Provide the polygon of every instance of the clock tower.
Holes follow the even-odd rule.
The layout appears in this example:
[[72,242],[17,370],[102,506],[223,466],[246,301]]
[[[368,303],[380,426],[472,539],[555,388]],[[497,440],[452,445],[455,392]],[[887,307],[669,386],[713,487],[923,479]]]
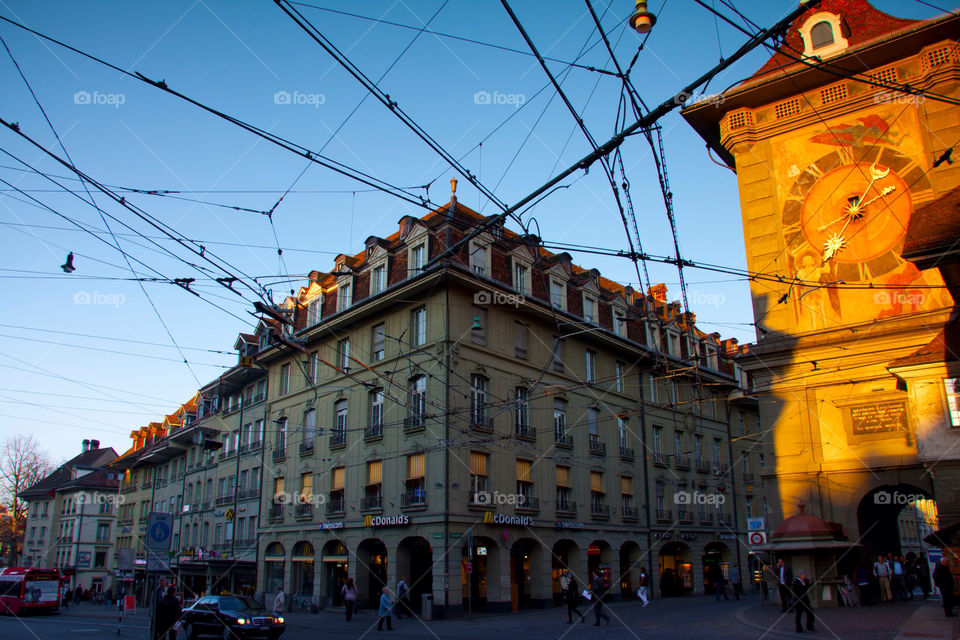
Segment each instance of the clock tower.
[[776,456],[765,468],[774,492],[768,496],[768,526],[775,526],[804,502],[808,512],[841,526],[848,540],[862,544],[865,552],[901,552],[896,519],[909,496],[935,499],[929,472],[917,455],[915,429],[904,385],[887,370],[890,363],[929,343],[942,329],[954,305],[937,268],[922,270],[901,256],[912,213],[960,185],[960,163],[950,164],[949,150],[960,143],[960,15],[951,14],[926,20],[904,20],[883,13],[864,0],[822,0],[793,22],[777,52],[752,77],[715,98],[688,106],[682,114],[737,175],[754,317],[759,337],[741,363],[752,373],[760,403],[760,417]]

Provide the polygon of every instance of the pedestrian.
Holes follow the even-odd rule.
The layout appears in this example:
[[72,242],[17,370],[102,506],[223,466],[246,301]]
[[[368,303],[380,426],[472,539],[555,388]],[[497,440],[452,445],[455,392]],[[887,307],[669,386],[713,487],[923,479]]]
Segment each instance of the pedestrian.
[[379,617],[377,627],[377,631],[382,631],[384,621],[386,621],[387,631],[393,631],[391,613],[393,604],[389,595],[387,587],[383,587],[381,593],[379,604]]
[[567,587],[564,593],[568,612],[568,620],[567,624],[573,623],[573,613],[579,616],[581,623],[585,623],[585,616],[577,609],[581,598],[577,581],[572,575],[566,574],[566,581]]
[[931,585],[929,562],[926,555],[922,553],[918,557],[915,568],[915,576],[923,594],[924,599],[928,599],[932,590]]
[[854,582],[859,590],[859,597],[861,602],[868,607],[874,605],[874,591],[872,587],[872,577],[871,573],[866,567],[861,565],[856,569]]
[[280,617],[285,610],[286,600],[282,585],[277,587],[277,593],[274,599],[272,610],[274,617]]
[[735,598],[739,602],[742,590],[740,574],[738,566],[735,565],[730,568],[730,580]]
[[74,600],[74,604],[79,605],[82,595],[82,588],[78,584],[74,591],[73,596]]
[[726,580],[723,574],[722,568],[718,565],[714,565],[711,571],[712,575],[712,581],[714,585],[716,596],[716,600],[719,601],[721,594],[725,600],[729,600],[726,591]]
[[905,572],[901,556],[895,556],[891,558],[892,567],[891,588],[895,600],[902,600],[907,598],[905,584]]
[[346,610],[346,621],[350,622],[356,607],[357,597],[357,590],[353,578],[348,576],[341,590],[341,594]]
[[180,600],[176,596],[176,588],[172,585],[167,588],[166,593],[160,602],[158,611],[157,626],[158,637],[162,640],[165,635],[167,640],[176,640],[177,633],[177,629],[176,625],[180,618],[182,611]]
[[112,587],[108,587],[104,595],[104,609],[108,609],[113,603]]
[[569,573],[567,569],[562,569],[559,581],[560,591],[561,589],[561,601],[566,602],[568,597],[568,593],[570,581],[570,577]]
[[882,555],[879,555],[877,561],[874,563],[873,572],[878,581],[881,599],[884,602],[893,602],[893,594],[891,588],[891,581],[890,577],[892,572],[890,564],[884,559]]
[[72,597],[72,591],[68,587],[64,588],[62,586],[60,596],[60,604],[65,610],[69,610],[69,604]]
[[777,580],[778,590],[782,612],[786,613],[791,603],[791,586],[793,582],[793,573],[790,567],[786,564],[781,557],[777,562]]
[[954,605],[954,578],[945,558],[941,558],[937,564],[933,572],[933,584],[940,590],[942,599],[945,616],[950,617],[954,617],[953,609]]
[[405,581],[405,577],[401,576],[398,581],[396,590],[397,594],[397,600],[396,607],[398,620],[402,618],[405,612],[409,618],[413,616],[407,602],[408,592],[408,587]]
[[814,624],[814,618],[809,596],[809,592],[812,587],[812,583],[807,578],[805,570],[799,570],[795,579],[792,584],[795,618],[795,627],[797,632],[803,632],[803,627],[801,624],[802,613],[806,613],[806,630],[812,632],[816,631]]
[[599,626],[601,618],[606,619],[608,627],[610,623],[610,616],[603,611],[603,598],[605,591],[603,579],[599,572],[595,572],[591,586],[591,599],[593,602],[595,617],[595,622],[594,626]]
[[162,626],[162,617],[164,613],[162,605],[167,589],[168,583],[166,578],[161,577],[158,581],[155,591],[151,594],[150,609],[150,630],[149,637],[155,640],[162,640],[165,638],[167,629]]
[[639,581],[639,586],[637,594],[639,599],[643,602],[643,606],[646,607],[649,603],[648,593],[649,585],[649,575],[645,567],[642,566],[640,570]]

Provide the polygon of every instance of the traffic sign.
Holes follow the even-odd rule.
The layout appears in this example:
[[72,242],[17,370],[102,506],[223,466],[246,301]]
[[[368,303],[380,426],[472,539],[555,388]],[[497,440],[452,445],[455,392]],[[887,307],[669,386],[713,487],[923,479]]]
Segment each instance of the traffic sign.
[[147,543],[145,547],[156,550],[169,551],[171,543],[173,515],[163,513],[151,512],[148,517],[147,532]]
[[762,517],[751,517],[747,519],[747,529],[750,531],[760,531],[765,530],[765,519]]
[[767,540],[766,536],[766,532],[762,531],[751,531],[748,535],[748,541],[751,546],[755,546],[765,544]]

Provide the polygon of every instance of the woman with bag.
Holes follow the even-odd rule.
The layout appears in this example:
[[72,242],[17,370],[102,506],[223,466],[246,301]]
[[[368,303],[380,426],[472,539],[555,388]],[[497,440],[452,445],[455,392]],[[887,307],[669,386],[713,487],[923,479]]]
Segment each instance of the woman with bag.
[[581,597],[578,584],[574,576],[570,573],[568,586],[565,595],[566,595],[568,614],[568,624],[573,623],[573,613],[579,615],[581,622],[585,622],[585,617],[577,608]]
[[341,590],[341,594],[346,608],[346,622],[352,621],[351,620],[356,607],[357,597],[357,590],[353,578],[347,577],[346,581]]

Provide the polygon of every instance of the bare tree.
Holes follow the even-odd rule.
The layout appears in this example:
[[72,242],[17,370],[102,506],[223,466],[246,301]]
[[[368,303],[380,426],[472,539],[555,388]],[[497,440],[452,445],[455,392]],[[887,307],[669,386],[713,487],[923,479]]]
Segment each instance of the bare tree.
[[0,526],[0,535],[5,543],[9,544],[10,555],[9,559],[10,563],[16,562],[22,546],[24,530],[27,517],[28,503],[20,498],[19,494],[33,485],[54,470],[48,454],[32,435],[16,435],[5,440],[0,448],[0,511],[5,510],[9,519],[5,518]]

